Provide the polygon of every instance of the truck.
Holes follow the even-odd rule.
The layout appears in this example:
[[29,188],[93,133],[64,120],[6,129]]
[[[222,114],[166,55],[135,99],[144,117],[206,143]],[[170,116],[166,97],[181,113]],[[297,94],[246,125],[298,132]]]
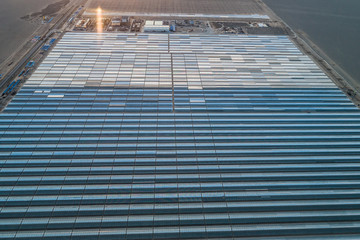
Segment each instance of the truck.
[[26,68],[31,68],[35,65],[35,61],[29,61],[26,66]]
[[49,45],[52,45],[56,40],[56,38],[52,38],[49,43]]
[[21,77],[25,72],[25,70],[24,70],[20,72],[18,76],[19,77]]

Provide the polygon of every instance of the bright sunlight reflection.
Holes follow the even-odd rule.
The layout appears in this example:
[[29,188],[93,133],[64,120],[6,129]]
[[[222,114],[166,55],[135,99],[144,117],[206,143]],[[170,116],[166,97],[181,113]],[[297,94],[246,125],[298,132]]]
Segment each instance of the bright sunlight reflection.
[[97,32],[100,33],[101,33],[103,29],[102,16],[102,10],[99,6],[97,9],[96,25],[97,27]]

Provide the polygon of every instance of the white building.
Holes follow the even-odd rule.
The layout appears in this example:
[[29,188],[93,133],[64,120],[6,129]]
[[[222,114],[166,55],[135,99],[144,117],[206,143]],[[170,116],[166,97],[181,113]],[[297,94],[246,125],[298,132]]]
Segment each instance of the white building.
[[120,26],[121,24],[121,20],[119,18],[115,18],[111,20],[111,26]]
[[144,32],[169,32],[170,25],[164,25],[162,21],[157,21],[147,20],[144,27]]

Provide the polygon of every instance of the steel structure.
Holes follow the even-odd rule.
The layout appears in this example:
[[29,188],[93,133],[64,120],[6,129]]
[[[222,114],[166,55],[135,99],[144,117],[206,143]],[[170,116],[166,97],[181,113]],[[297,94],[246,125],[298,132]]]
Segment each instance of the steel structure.
[[340,239],[360,239],[360,219],[360,112],[318,67],[285,36],[208,36],[153,34],[125,34],[67,33],[48,55],[0,116],[0,215],[0,239],[219,239]]

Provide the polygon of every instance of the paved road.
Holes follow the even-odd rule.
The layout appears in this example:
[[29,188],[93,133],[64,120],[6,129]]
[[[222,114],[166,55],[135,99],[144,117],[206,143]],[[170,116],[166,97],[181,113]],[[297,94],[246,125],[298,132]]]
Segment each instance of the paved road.
[[29,51],[16,65],[2,80],[0,83],[0,90],[1,90],[9,84],[10,84],[11,80],[16,77],[17,73],[25,66],[27,62],[31,60],[32,56],[40,49],[42,45],[46,43],[46,42],[53,33],[53,32],[64,24],[79,5],[78,4],[83,1],[79,0],[78,0],[69,6],[69,11],[67,11],[68,14],[63,15],[48,31],[43,39],[41,40],[31,49]]

